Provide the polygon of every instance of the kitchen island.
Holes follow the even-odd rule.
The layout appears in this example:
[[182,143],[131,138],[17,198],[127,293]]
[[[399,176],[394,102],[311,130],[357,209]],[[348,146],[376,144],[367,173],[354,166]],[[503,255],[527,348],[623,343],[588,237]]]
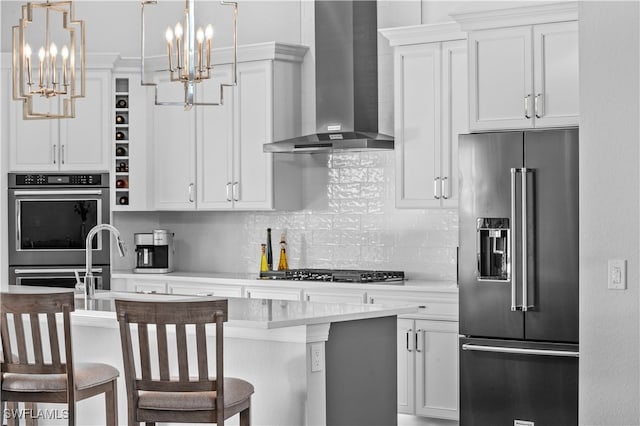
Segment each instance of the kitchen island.
[[[390,425],[397,423],[396,316],[416,312],[418,307],[324,303],[263,299],[229,298],[229,320],[225,325],[225,375],[244,378],[255,386],[255,393],[252,398],[252,424],[257,425],[311,425],[334,424]],[[140,294],[121,292],[102,292],[98,299],[84,307],[84,298],[77,298],[76,310],[72,315],[72,327],[75,362],[108,362],[118,368],[124,378],[119,332],[114,307],[115,298],[158,300],[183,300],[194,296]],[[104,411],[102,398],[94,398],[78,403],[79,424],[104,424]],[[126,422],[126,393],[123,380],[119,380],[119,423]],[[10,291],[25,291],[19,288],[11,286]],[[230,419],[230,425],[238,419]]]

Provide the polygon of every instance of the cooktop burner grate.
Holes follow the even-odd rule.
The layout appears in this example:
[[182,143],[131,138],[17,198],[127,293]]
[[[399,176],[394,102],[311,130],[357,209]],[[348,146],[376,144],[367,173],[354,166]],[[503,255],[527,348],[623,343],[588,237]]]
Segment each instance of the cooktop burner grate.
[[284,271],[268,271],[260,273],[260,279],[307,281],[342,282],[353,283],[380,283],[401,284],[404,280],[404,272],[400,271],[382,271],[360,270],[342,270],[320,269],[293,269]]

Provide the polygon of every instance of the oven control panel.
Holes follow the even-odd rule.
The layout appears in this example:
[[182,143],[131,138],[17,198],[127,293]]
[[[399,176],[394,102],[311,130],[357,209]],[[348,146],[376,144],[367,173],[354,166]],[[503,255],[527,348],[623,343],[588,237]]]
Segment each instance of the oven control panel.
[[15,186],[55,186],[59,185],[64,186],[103,186],[103,182],[105,185],[107,181],[103,181],[103,174],[15,174]]

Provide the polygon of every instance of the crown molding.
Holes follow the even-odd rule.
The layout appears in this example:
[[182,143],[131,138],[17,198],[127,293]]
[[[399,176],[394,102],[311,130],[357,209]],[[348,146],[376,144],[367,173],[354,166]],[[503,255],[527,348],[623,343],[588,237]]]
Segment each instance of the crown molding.
[[467,31],[537,24],[578,20],[578,2],[569,2],[555,3],[525,6],[483,11],[454,13],[449,16],[459,23],[463,31]]
[[466,32],[461,31],[459,23],[452,21],[443,23],[420,25],[380,29],[379,33],[389,40],[390,47],[396,46],[418,44],[432,42],[467,39]]

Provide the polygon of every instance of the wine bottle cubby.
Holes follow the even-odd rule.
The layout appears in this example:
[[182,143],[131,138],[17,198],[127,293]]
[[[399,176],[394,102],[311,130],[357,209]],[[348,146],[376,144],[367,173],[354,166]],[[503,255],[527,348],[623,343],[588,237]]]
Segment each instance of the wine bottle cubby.
[[129,133],[129,78],[115,78],[115,100],[114,104],[115,112],[113,156],[114,160],[114,180],[115,192],[114,203],[119,206],[125,206],[129,205]]

